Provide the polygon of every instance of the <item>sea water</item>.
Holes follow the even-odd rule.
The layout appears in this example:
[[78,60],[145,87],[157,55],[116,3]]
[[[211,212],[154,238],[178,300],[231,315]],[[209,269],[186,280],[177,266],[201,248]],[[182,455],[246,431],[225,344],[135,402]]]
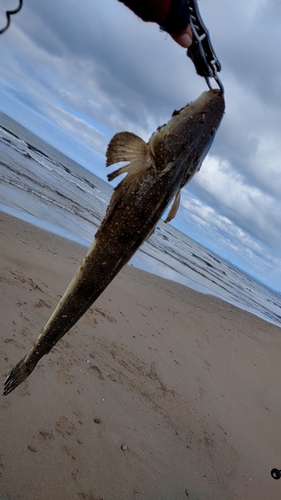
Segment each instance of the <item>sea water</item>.
[[[0,210],[88,247],[92,242],[96,231],[105,213],[112,191],[111,186],[2,113],[0,113]],[[281,296],[259,283],[173,227],[160,221],[153,235],[141,247],[131,260],[131,264],[158,275],[181,283],[199,291],[215,295],[281,327]]]

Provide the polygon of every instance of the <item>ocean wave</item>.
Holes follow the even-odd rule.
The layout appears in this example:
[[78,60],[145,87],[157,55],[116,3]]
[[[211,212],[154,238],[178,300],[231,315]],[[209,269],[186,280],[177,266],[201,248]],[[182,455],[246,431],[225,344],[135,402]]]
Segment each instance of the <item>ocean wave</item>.
[[[13,131],[0,126],[1,169],[0,174],[0,200],[5,202],[1,209],[15,210],[18,215],[22,214],[47,229],[51,227],[63,236],[85,242],[91,242],[93,234],[103,217],[112,191],[99,178],[87,171],[83,174],[83,168],[75,165],[73,161],[59,153],[42,141],[25,131],[25,140],[19,138]],[[171,278],[205,292],[214,294],[269,321],[281,326],[281,298],[208,250],[181,233],[170,225],[159,222],[155,232],[150,239],[133,258],[132,262],[149,269],[162,276]]]

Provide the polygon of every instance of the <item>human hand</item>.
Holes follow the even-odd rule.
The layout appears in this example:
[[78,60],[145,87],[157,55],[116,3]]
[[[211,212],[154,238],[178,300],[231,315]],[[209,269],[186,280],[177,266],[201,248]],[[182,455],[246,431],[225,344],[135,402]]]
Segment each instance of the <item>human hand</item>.
[[192,38],[193,36],[192,31],[189,25],[188,25],[184,32],[183,32],[179,34],[170,34],[173,39],[181,46],[185,48],[189,48],[192,43]]

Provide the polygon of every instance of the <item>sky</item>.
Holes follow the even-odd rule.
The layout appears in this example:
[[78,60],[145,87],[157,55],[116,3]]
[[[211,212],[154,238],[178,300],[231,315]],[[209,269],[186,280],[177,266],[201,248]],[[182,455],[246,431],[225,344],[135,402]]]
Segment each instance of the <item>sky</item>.
[[[109,141],[115,133],[125,130],[133,132],[147,140],[157,127],[167,122],[173,112],[195,99],[207,88],[205,80],[198,76],[185,50],[179,46],[155,24],[143,22],[121,3],[116,0],[49,0],[43,3],[36,0],[23,0],[23,9],[12,18],[9,30],[1,36],[0,109],[100,177],[106,180],[105,153]],[[281,0],[212,0],[200,0],[199,6],[202,17],[210,33],[213,46],[222,65],[221,79],[225,88],[226,112],[209,154],[200,171],[182,191],[181,207],[174,222],[176,227],[244,271],[274,290],[281,292],[281,61],[280,57],[281,35]],[[18,6],[18,0],[1,0],[0,27],[5,25],[4,11]]]

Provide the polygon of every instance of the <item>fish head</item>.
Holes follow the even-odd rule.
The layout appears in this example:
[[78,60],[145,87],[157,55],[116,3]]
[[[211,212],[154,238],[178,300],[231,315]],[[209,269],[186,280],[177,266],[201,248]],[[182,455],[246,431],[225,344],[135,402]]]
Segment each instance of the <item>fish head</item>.
[[167,165],[176,162],[184,162],[189,165],[192,175],[199,169],[210,148],[217,130],[224,114],[225,106],[224,97],[219,90],[210,90],[200,95],[197,99],[180,110],[174,112],[169,122],[161,127],[153,134],[149,140],[148,145],[153,156],[157,170],[161,171],[165,169]]

